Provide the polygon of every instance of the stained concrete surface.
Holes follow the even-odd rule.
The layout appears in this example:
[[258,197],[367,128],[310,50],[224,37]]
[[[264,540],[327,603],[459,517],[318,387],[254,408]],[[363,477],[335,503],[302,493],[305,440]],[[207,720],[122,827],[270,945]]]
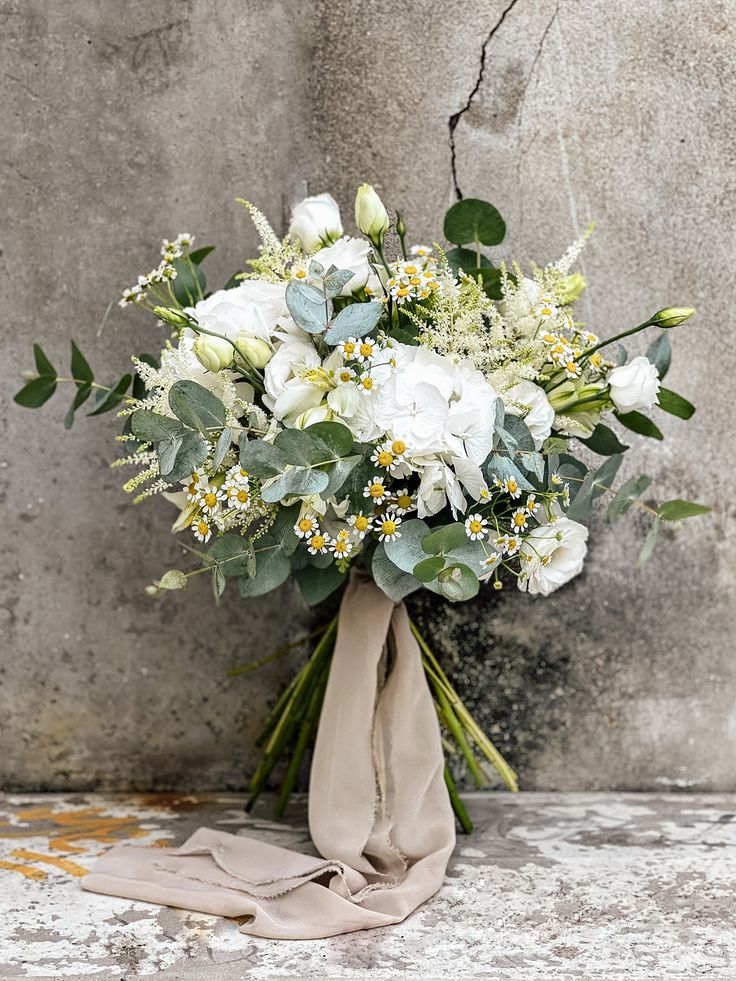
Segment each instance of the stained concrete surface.
[[734,634],[734,486],[731,363],[734,232],[734,1],[695,5],[685,0],[538,0],[477,0],[461,4],[345,0],[313,3],[164,0],[156,4],[3,0],[0,4],[2,83],[0,314],[3,338],[0,485],[5,517],[3,546],[0,785],[22,789],[235,789],[243,786],[254,762],[253,735],[300,653],[238,680],[225,672],[310,628],[312,617],[290,585],[264,600],[242,602],[233,593],[215,610],[206,581],[162,600],[146,598],[142,586],[183,559],[168,530],[172,510],[162,501],[133,509],[106,464],[115,457],[115,419],[80,420],[70,434],[61,427],[64,398],[33,414],[9,402],[37,339],[60,365],[73,335],[103,378],[124,370],[129,351],[155,348],[159,338],[138,311],[122,312],[112,303],[123,287],[155,261],[159,237],[186,230],[220,247],[206,262],[212,283],[223,282],[255,247],[255,237],[233,199],[238,193],[256,201],[277,225],[303,188],[334,191],[349,222],[354,187],[366,178],[407,215],[412,240],[435,237],[456,190],[495,201],[509,222],[509,253],[542,261],[556,257],[592,218],[599,224],[582,262],[591,285],[582,305],[589,327],[605,335],[638,321],[665,303],[695,304],[699,319],[674,333],[676,357],[667,383],[700,407],[690,424],[662,416],[665,444],[638,439],[625,464],[625,476],[647,470],[659,499],[682,496],[714,503],[715,513],[666,536],[642,573],[633,567],[646,523],[634,514],[611,527],[597,520],[584,576],[546,601],[488,591],[461,610],[438,605],[435,597],[415,602],[458,686],[521,772],[526,789],[734,789],[736,745]]
[[201,824],[255,837],[301,851],[311,850],[300,804],[288,824],[269,821],[265,805],[260,817],[246,818],[238,796],[170,796],[28,795],[8,797],[0,806],[0,974],[1,978],[91,978],[113,981],[152,976],[163,981],[228,981],[295,977],[352,979],[463,978],[491,981],[564,981],[619,978],[730,981],[736,970],[733,912],[736,895],[735,795],[529,794],[513,797],[507,794],[469,795],[466,802],[477,826],[474,835],[460,839],[440,893],[398,926],[319,941],[269,941],[241,935],[238,921],[82,892],[78,880],[98,852],[119,841],[154,845],[180,843]]

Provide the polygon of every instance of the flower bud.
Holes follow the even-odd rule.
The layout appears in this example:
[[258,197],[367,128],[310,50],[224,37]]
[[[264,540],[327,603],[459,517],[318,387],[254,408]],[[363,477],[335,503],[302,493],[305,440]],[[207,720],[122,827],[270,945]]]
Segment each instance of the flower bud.
[[558,301],[563,305],[571,304],[577,300],[586,286],[585,279],[581,273],[575,273],[564,278],[557,289],[556,294]]
[[180,327],[188,325],[189,319],[186,315],[176,310],[169,308],[160,306],[156,306],[153,311],[156,316],[161,320],[174,326]]
[[397,213],[397,221],[396,230],[399,237],[403,239],[405,236],[407,231],[403,216],[401,213]]
[[214,373],[228,367],[233,359],[233,347],[227,339],[206,335],[199,335],[194,342],[192,351],[206,370]]
[[367,236],[373,244],[380,246],[389,227],[389,219],[388,214],[380,198],[371,185],[364,183],[358,189],[355,201],[355,217],[356,223],[361,232]]
[[235,344],[240,353],[250,365],[257,369],[262,369],[268,364],[274,354],[271,347],[264,339],[242,336],[236,340]]
[[179,570],[173,569],[167,571],[156,584],[159,589],[170,590],[177,590],[186,587],[187,583],[187,576]]
[[671,328],[680,325],[692,317],[696,312],[694,308],[683,308],[676,307],[672,308],[666,308],[657,312],[652,318],[651,323],[662,328]]

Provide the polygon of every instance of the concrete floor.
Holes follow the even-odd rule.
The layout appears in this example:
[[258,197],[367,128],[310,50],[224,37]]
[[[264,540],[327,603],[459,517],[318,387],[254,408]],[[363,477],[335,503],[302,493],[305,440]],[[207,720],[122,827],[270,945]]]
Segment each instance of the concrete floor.
[[0,804],[0,977],[125,979],[140,977],[210,981],[287,978],[449,978],[533,981],[553,979],[733,979],[736,975],[736,795],[564,794],[467,795],[477,832],[460,839],[442,891],[400,926],[321,941],[279,942],[247,938],[234,921],[82,892],[77,881],[98,854],[114,842],[130,840],[150,845],[180,843],[199,825],[216,826],[308,851],[303,802],[295,806],[289,825],[243,814],[241,798],[233,796],[180,796],[22,795],[5,797]]

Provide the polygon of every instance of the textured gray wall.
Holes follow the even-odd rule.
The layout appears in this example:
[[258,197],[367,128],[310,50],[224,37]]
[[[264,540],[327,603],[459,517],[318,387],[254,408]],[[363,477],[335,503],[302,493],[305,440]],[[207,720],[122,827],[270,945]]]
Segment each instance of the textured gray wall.
[[251,737],[298,655],[242,680],[228,680],[225,671],[306,630],[312,617],[288,584],[265,602],[228,597],[216,612],[203,576],[185,593],[151,601],[141,587],[180,558],[167,529],[172,509],[161,501],[134,509],[118,489],[119,473],[109,472],[115,419],[80,421],[71,434],[61,429],[59,404],[32,415],[9,402],[36,338],[60,361],[72,334],[99,367],[123,368],[127,352],[157,345],[143,316],[107,305],[155,257],[158,238],[187,229],[220,246],[207,271],[224,279],[254,249],[254,236],[232,198],[245,194],[277,222],[301,188],[332,189],[349,215],[355,185],[367,179],[408,215],[411,238],[431,238],[458,185],[464,194],[493,199],[507,218],[513,252],[543,262],[558,255],[592,218],[599,227],[582,260],[590,284],[583,311],[592,329],[606,334],[636,322],[664,303],[694,304],[700,317],[677,332],[671,385],[701,406],[690,425],[665,417],[666,444],[643,444],[626,459],[628,474],[647,468],[661,497],[684,496],[714,502],[716,514],[666,536],[643,573],[633,567],[644,528],[635,517],[611,527],[597,521],[585,575],[547,601],[488,591],[469,607],[445,608],[434,598],[415,603],[465,696],[502,742],[528,788],[652,788],[673,783],[730,790],[736,786],[736,667],[734,653],[733,435],[725,344],[731,337],[734,236],[734,2],[693,5],[689,0],[420,2],[217,2],[0,2],[2,58],[2,258],[3,393],[0,491],[4,499],[0,783],[21,787],[241,788],[254,758]]

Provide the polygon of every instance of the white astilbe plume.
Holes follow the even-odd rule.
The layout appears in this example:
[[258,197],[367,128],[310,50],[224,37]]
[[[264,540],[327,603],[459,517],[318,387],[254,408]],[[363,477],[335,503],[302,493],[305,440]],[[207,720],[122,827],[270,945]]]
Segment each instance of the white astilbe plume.
[[272,282],[279,282],[290,279],[292,264],[303,261],[304,253],[299,242],[288,239],[280,240],[263,213],[251,203],[238,197],[237,202],[247,209],[262,243],[259,249],[259,257],[248,261],[248,265],[252,268],[252,272],[238,274],[237,279],[255,278]]
[[559,260],[555,263],[553,267],[560,275],[565,276],[569,275],[573,267],[576,263],[588,239],[592,234],[595,228],[595,223],[591,223],[582,235],[578,237]]

